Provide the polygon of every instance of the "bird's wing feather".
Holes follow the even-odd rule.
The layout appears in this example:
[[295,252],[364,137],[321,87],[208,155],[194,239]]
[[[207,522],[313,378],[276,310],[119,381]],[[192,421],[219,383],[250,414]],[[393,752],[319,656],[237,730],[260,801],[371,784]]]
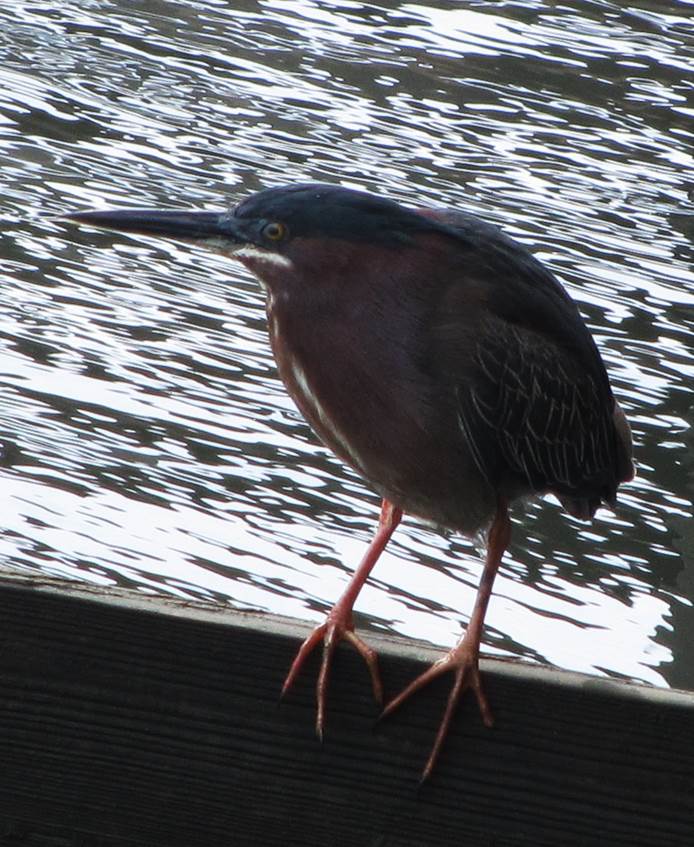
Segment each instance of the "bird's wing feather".
[[591,373],[577,366],[574,360],[551,342],[530,331],[494,319],[485,320],[464,376],[456,388],[459,423],[481,471],[494,485],[514,485],[534,491],[552,491],[562,496],[587,500],[586,506],[577,507],[580,512],[592,512],[601,499],[611,499],[615,485],[614,432],[611,407]]

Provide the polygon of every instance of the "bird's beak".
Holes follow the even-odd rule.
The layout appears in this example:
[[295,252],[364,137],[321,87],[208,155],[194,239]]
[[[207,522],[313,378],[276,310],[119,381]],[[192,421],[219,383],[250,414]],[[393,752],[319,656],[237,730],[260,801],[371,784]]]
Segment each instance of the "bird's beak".
[[241,222],[228,212],[137,209],[123,209],[82,212],[65,215],[63,219],[74,223],[124,232],[172,238],[177,240],[206,243],[217,246],[225,246],[232,250],[243,246],[249,243],[249,238],[243,234]]

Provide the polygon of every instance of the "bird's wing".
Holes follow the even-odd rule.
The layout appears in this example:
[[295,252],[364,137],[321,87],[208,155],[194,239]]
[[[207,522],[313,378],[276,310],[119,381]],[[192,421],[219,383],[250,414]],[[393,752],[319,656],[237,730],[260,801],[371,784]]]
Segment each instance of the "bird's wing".
[[560,496],[570,510],[583,518],[592,514],[601,500],[612,501],[615,488],[615,430],[612,422],[613,406],[592,374],[554,344],[536,333],[493,318],[483,320],[464,378],[456,387],[459,423],[480,470],[496,487],[538,492],[551,491]]
[[590,517],[601,501],[613,503],[618,483],[631,477],[630,438],[625,420],[622,441],[614,420],[618,411],[600,354],[574,303],[556,277],[523,246],[492,225],[457,210],[429,210],[421,213],[445,225],[459,246],[442,254],[454,258],[441,270],[440,296],[432,315],[433,362],[449,374],[461,429],[479,469],[495,489],[512,497],[522,492],[555,492],[569,511],[580,517]]

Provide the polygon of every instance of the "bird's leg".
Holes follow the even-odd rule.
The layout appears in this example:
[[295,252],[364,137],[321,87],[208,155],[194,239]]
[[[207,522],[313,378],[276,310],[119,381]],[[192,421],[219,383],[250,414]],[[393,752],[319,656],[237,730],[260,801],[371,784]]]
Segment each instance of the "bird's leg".
[[386,706],[381,717],[389,715],[414,693],[442,674],[449,672],[454,673],[454,683],[433,747],[422,774],[422,782],[429,777],[437,760],[461,695],[466,689],[472,689],[476,697],[483,721],[488,728],[493,725],[492,713],[483,690],[478,664],[481,639],[485,615],[492,590],[493,583],[503,555],[510,540],[511,526],[505,501],[500,501],[488,537],[488,544],[484,568],[468,627],[457,645],[445,656],[420,675]]
[[291,666],[282,689],[281,696],[285,695],[291,687],[306,659],[319,643],[323,641],[323,656],[317,683],[317,707],[316,730],[322,740],[324,727],[329,671],[336,645],[343,639],[349,641],[366,662],[370,674],[375,699],[379,704],[383,701],[382,689],[376,652],[355,634],[352,613],[354,602],[387,543],[402,518],[402,511],[384,498],[382,504],[377,531],[345,591],[328,614],[325,621],[315,629],[302,644]]

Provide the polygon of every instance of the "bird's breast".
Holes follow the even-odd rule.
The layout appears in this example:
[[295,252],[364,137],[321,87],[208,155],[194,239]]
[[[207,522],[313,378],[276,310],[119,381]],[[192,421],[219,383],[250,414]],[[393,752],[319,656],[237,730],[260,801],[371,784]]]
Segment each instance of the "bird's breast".
[[[432,394],[434,388],[423,374],[419,380],[413,362],[401,360],[402,350],[412,346],[382,343],[343,322],[314,322],[309,332],[301,321],[302,333],[294,335],[291,321],[284,322],[271,308],[268,315],[271,341],[280,375],[293,401],[324,444],[368,481],[383,496],[410,513],[439,524],[474,533],[486,521],[493,508],[484,480],[479,478],[480,487],[474,485],[479,477],[474,462],[455,432],[454,440],[444,422],[444,403]],[[470,490],[460,484],[463,478],[471,483]]]
[[381,371],[383,356],[379,357],[370,352],[364,334],[346,320],[333,322],[329,319],[299,320],[290,312],[286,313],[277,302],[268,311],[270,338],[279,373],[290,395],[309,424],[328,447],[355,470],[376,484],[387,485],[398,469],[384,440],[384,430],[397,425],[396,421],[387,421],[389,380]]

